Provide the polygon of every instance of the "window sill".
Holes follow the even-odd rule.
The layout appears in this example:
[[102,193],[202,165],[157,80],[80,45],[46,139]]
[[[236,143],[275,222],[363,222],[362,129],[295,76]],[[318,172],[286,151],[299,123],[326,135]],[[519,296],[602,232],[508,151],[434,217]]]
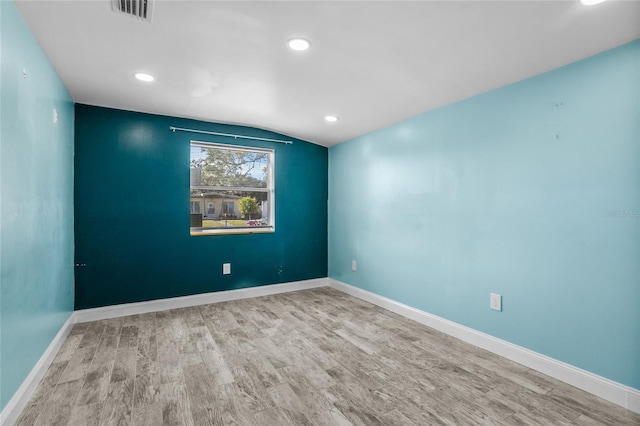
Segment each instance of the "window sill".
[[274,233],[275,229],[272,227],[266,227],[262,228],[241,228],[217,229],[210,229],[202,230],[190,231],[190,236],[209,236],[220,235],[243,234],[255,234]]

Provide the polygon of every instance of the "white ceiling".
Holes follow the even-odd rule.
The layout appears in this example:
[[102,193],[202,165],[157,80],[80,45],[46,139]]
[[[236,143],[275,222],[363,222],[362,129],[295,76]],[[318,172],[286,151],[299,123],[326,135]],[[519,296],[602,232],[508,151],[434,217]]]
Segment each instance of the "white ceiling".
[[[587,8],[577,1],[322,1],[256,1],[154,1],[152,23],[113,13],[109,0],[77,1],[14,1],[76,102],[209,121],[247,125],[275,131],[327,146],[370,132],[426,111],[562,66],[640,37],[640,1],[611,1]],[[313,45],[307,52],[294,52],[286,46],[287,39],[298,36],[307,38]],[[146,71],[156,76],[154,83],[140,83],[132,77],[136,71]],[[338,123],[328,123],[322,118],[329,113],[339,117]]]

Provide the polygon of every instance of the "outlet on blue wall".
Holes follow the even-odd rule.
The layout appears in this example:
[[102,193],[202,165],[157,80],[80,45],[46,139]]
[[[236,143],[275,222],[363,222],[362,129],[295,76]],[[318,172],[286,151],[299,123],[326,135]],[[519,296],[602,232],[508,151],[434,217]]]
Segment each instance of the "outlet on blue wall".
[[[76,104],[75,183],[75,228],[76,262],[87,266],[76,267],[76,309],[87,308],[317,278],[327,277],[327,148],[295,139],[292,145],[246,140],[237,140],[210,135],[169,131],[170,126],[277,139],[292,138],[253,128],[208,123]],[[189,160],[191,140],[275,149],[275,191],[276,229],[275,233],[233,235],[189,236]],[[222,275],[222,263],[232,263],[232,275]]]

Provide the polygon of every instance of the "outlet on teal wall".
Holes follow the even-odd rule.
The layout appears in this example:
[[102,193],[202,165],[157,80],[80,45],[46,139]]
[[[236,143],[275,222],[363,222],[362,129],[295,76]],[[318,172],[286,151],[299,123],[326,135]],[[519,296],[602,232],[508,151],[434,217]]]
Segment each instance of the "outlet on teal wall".
[[[87,265],[76,268],[76,309],[87,308],[317,278],[327,276],[327,189],[328,148],[295,139],[293,145],[226,138],[210,135],[169,131],[170,126],[279,139],[292,138],[253,128],[210,123],[82,105],[76,105],[75,184],[75,232],[76,262]],[[270,148],[275,149],[276,232],[263,234],[189,236],[189,160],[191,140]],[[222,263],[232,263],[232,275],[222,275]]]
[[[329,148],[329,276],[522,346],[640,390],[640,40],[621,47],[553,71],[398,123],[393,126]],[[493,292],[503,295],[503,312],[489,310],[489,294]],[[351,271],[351,260],[357,260],[357,271]]]
[[12,2],[0,1],[0,41],[1,45],[0,98],[0,228],[0,408],[3,409],[43,354],[70,315],[73,308],[73,150],[74,111],[72,100]]

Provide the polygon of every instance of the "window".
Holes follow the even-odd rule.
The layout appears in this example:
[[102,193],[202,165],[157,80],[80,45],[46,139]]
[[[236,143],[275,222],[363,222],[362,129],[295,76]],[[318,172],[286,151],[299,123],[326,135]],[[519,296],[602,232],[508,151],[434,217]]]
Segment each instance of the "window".
[[233,214],[234,210],[234,203],[232,202],[224,202],[223,205],[223,213],[226,214]]
[[274,230],[274,181],[273,176],[274,154],[273,150],[191,141],[190,153],[190,231],[192,235],[201,235],[223,233],[239,233],[268,232]]

